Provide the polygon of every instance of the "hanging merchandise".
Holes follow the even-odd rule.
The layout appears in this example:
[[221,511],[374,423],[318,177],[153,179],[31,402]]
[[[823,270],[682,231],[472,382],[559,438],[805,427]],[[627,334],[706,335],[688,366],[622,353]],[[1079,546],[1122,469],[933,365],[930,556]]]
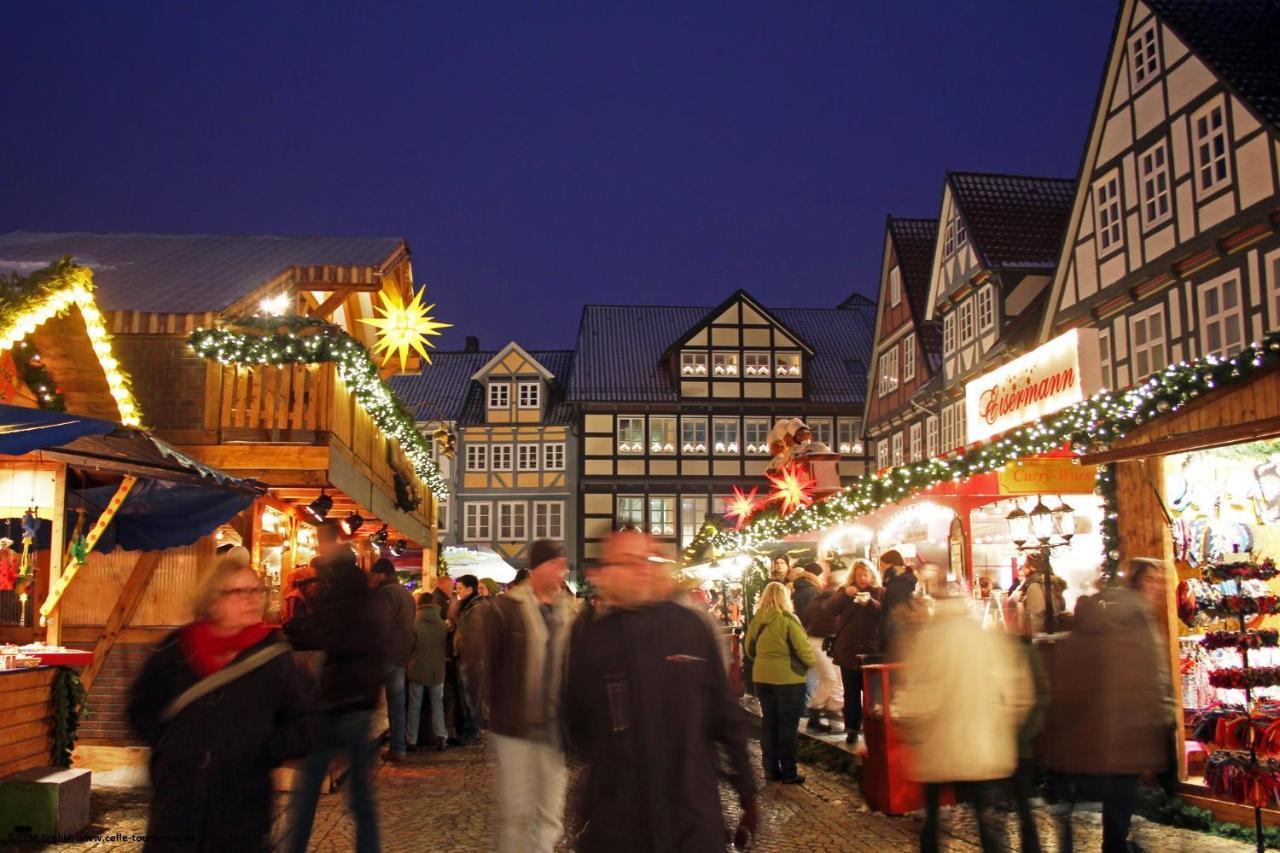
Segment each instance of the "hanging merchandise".
[[1200,647],[1210,650],[1228,648],[1240,650],[1249,649],[1274,648],[1280,645],[1280,632],[1274,629],[1262,629],[1242,632],[1234,631],[1207,631],[1199,642]]
[[11,547],[13,543],[12,539],[0,537],[0,591],[10,591],[14,590],[18,572],[18,564]]
[[34,570],[34,558],[33,547],[38,530],[39,523],[36,514],[36,507],[31,507],[23,515],[21,520],[22,540],[22,548],[19,566],[19,574],[25,577],[30,575]]

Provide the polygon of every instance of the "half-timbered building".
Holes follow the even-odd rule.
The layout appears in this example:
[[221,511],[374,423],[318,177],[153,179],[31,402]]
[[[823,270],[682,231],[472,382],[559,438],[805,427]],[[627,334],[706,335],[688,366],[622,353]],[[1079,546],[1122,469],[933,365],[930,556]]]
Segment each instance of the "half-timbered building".
[[933,378],[941,366],[941,329],[939,323],[924,321],[928,301],[930,272],[938,227],[938,220],[889,217],[885,232],[873,348],[865,411],[866,446],[877,470],[937,453],[938,427],[936,414],[916,400],[922,390],[934,387]]
[[845,455],[839,469],[846,481],[865,471],[861,421],[874,316],[871,301],[857,295],[838,308],[769,308],[741,290],[715,308],[593,305],[584,307],[568,394],[576,409],[581,437],[578,511],[584,563],[597,559],[601,542],[612,531],[629,524],[648,531],[672,551],[690,542],[709,515],[723,513],[723,500],[735,486],[762,486],[769,459],[768,433],[779,418],[801,417],[810,425],[816,439]]
[[1124,0],[1109,51],[1065,239],[1039,337],[1045,341],[1074,326],[1098,328],[1102,382],[1110,388],[1126,387],[1173,362],[1211,353],[1228,354],[1280,324],[1280,69],[1276,59],[1280,36],[1280,8],[1266,0],[1235,0],[1219,3],[1202,0]]
[[966,444],[965,383],[1035,343],[1036,322],[1042,314],[1074,192],[1074,181],[1066,179],[950,171],[945,180],[937,235],[932,255],[925,320],[940,322],[942,329],[942,362],[937,385],[929,387],[922,404],[937,413],[937,452],[931,449],[932,424],[926,417],[926,455],[944,454]]
[[489,549],[517,568],[526,568],[529,543],[544,538],[564,541],[570,564],[578,563],[575,506],[577,437],[571,432],[572,409],[564,397],[573,365],[572,350],[527,351],[514,341],[497,351],[480,351],[477,339],[469,337],[463,351],[432,353],[432,362],[419,373],[392,377],[392,388],[416,411],[420,428],[429,433],[441,427],[456,430],[456,455],[451,468],[450,495],[441,514],[442,545]]

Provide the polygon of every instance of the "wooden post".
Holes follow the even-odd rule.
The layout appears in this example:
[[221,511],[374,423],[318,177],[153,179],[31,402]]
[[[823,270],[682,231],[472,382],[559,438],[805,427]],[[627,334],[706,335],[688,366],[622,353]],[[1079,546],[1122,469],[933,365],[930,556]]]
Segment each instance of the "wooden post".
[[[59,582],[62,572],[65,517],[66,465],[59,465],[55,473],[53,516],[51,522],[51,533],[49,557],[48,579],[50,594]],[[47,618],[45,644],[56,646],[61,645],[61,619],[56,613]]]
[[[119,510],[137,480],[136,476],[128,475],[123,480],[105,509],[86,538],[86,560],[104,531]],[[49,596],[40,609],[41,623],[46,624],[49,616],[57,607],[66,590],[84,563],[68,561],[67,570],[59,576],[57,586],[51,586]]]
[[105,663],[106,658],[119,635],[129,623],[137,609],[159,563],[162,551],[141,553],[118,596],[115,604],[106,621],[104,632],[95,645],[93,660],[80,677],[85,690],[89,691]]

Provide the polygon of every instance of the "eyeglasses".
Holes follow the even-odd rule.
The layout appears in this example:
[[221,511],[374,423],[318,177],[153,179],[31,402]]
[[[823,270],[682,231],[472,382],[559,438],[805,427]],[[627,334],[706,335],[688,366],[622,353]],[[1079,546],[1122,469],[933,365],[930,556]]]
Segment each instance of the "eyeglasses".
[[237,598],[243,600],[247,600],[265,595],[266,591],[264,587],[260,586],[252,586],[250,587],[238,587],[228,588],[220,591],[219,596],[226,598]]

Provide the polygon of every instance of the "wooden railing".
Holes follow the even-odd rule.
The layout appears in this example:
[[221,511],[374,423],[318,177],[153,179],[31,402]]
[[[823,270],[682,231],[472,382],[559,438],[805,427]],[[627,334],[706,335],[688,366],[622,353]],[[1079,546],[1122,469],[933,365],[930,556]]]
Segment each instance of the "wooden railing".
[[216,372],[217,396],[210,394],[209,403],[219,406],[217,423],[220,443],[236,441],[285,442],[311,442],[317,439],[317,433],[328,432],[332,418],[335,367],[330,364],[262,366],[224,365]]

